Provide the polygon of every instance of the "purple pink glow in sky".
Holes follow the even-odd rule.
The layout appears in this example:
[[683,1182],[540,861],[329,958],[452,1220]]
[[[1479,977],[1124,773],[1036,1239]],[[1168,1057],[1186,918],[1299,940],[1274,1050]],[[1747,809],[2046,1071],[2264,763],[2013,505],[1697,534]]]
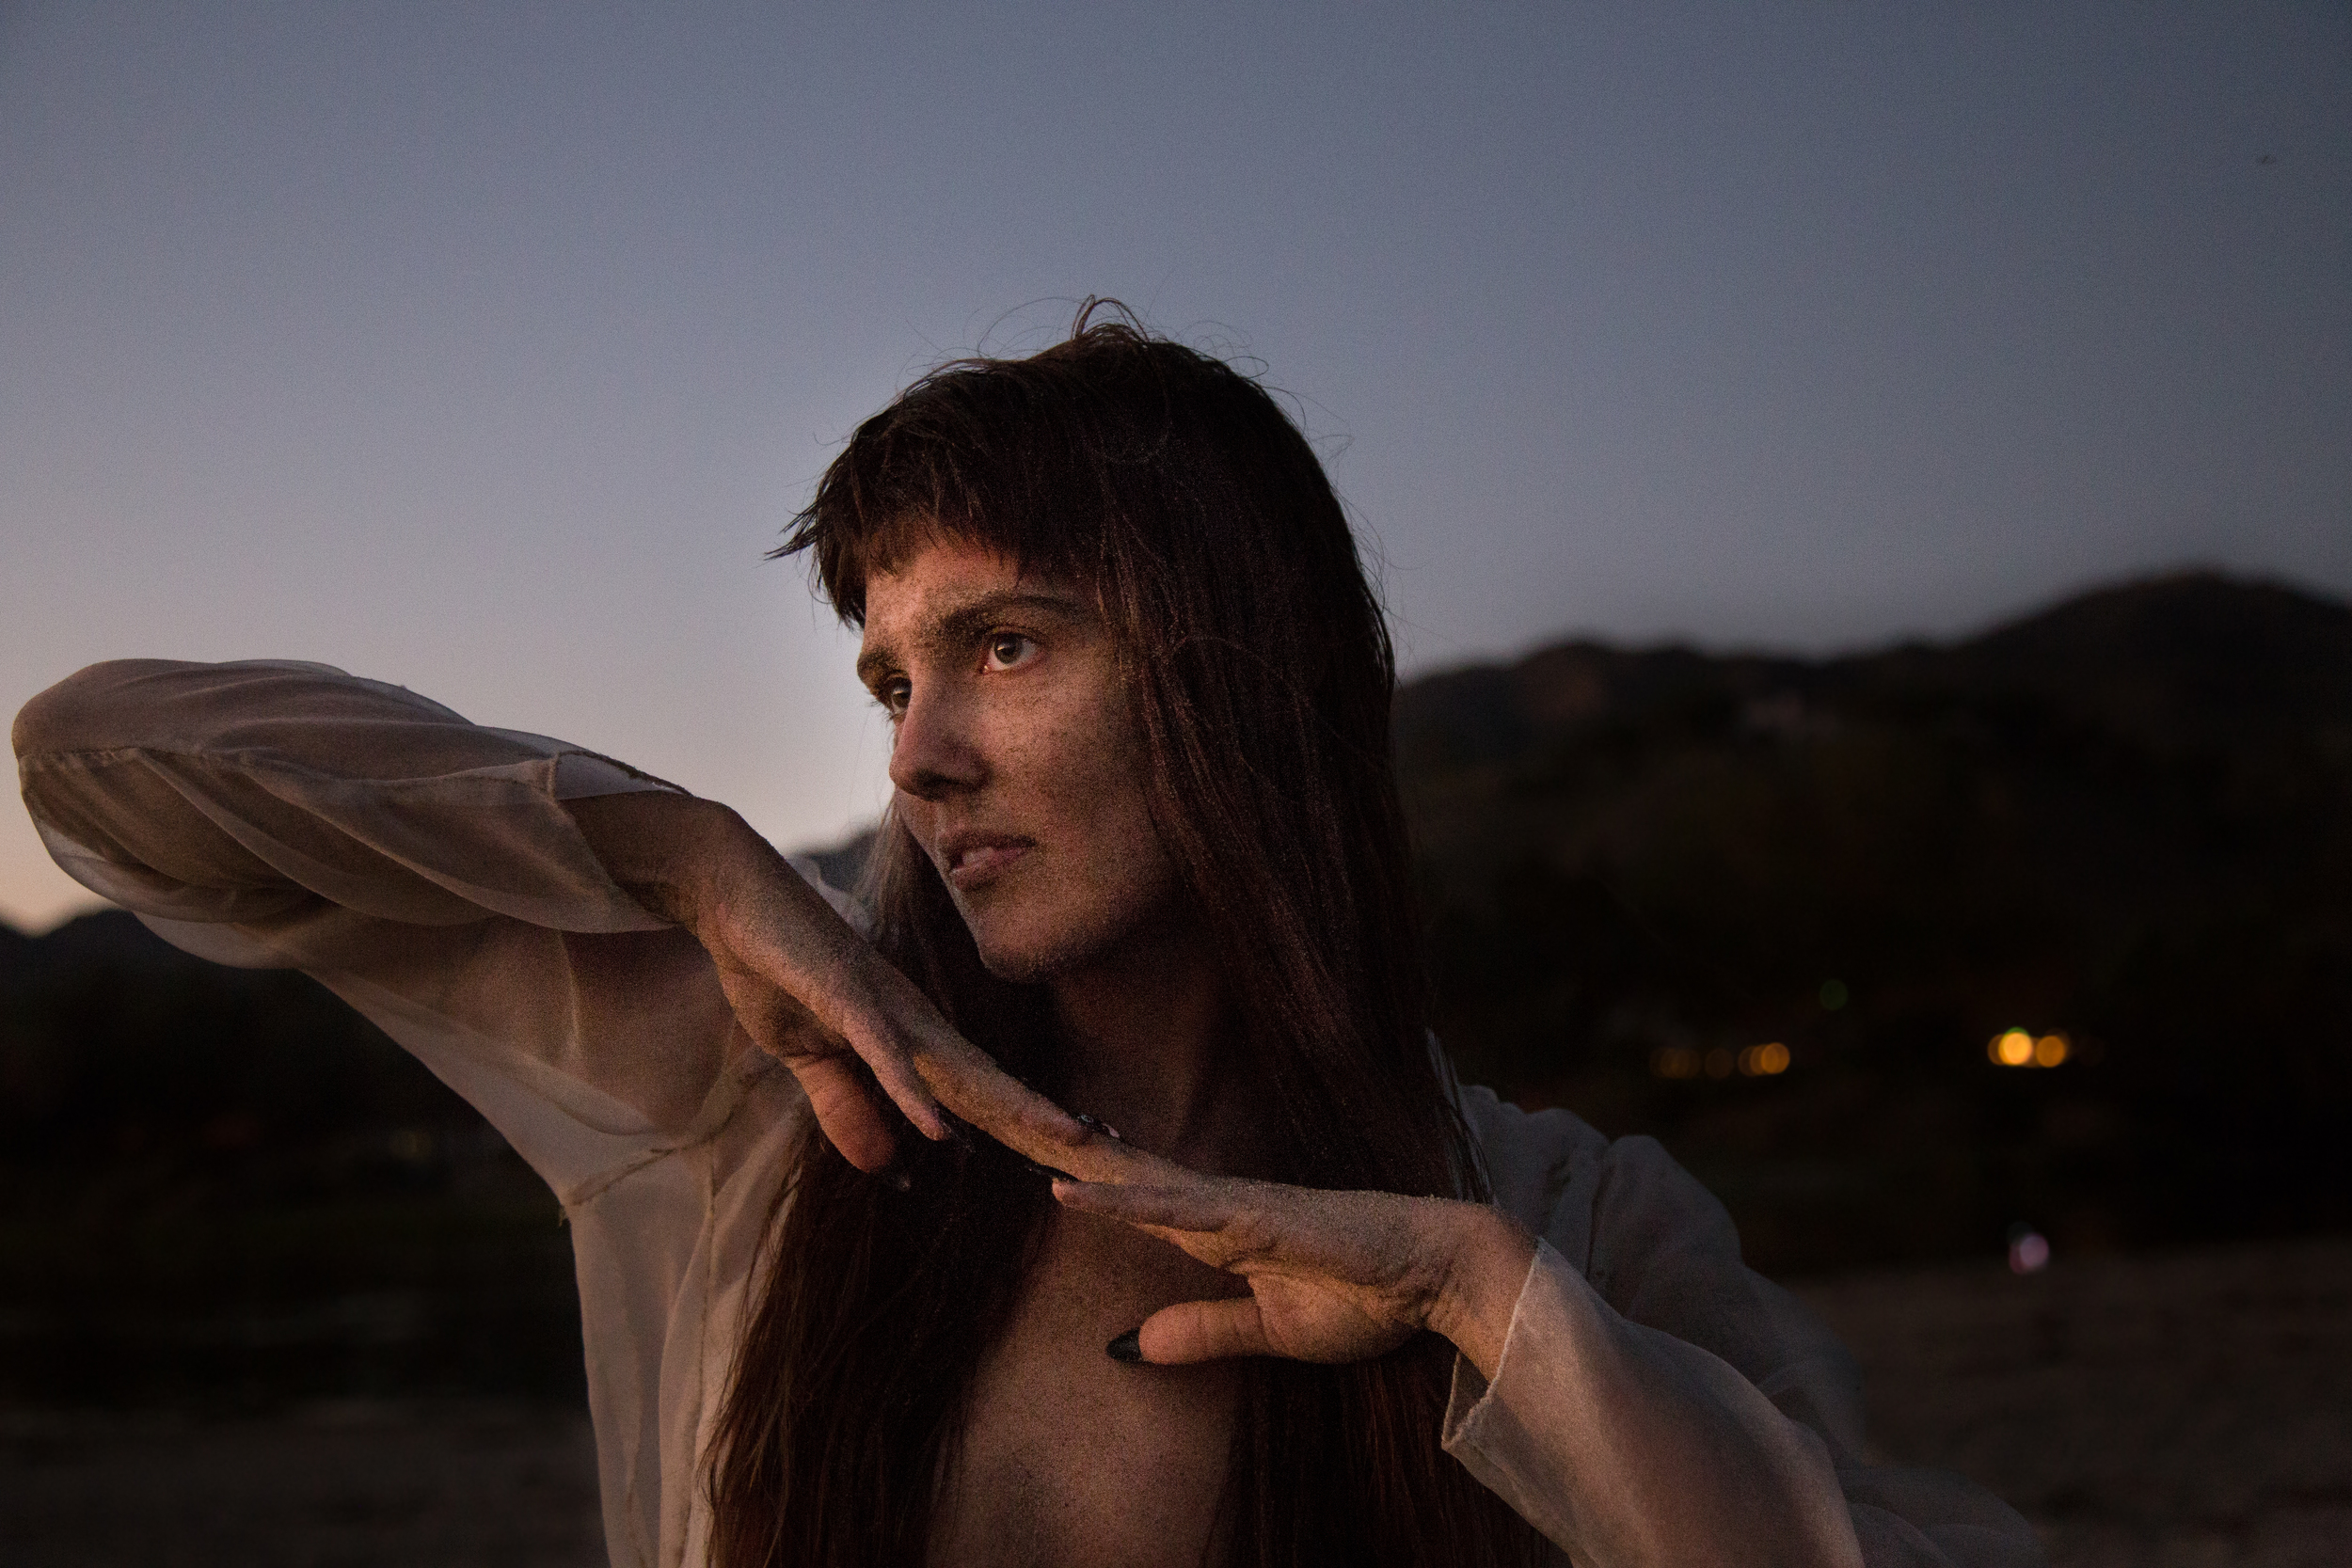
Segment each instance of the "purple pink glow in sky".
[[[120,656],[316,658],[415,687],[482,721],[565,736],[732,802],[780,843],[828,838],[878,808],[884,736],[849,674],[850,641],[765,549],[852,424],[939,357],[1042,346],[1088,292],[1116,295],[1186,341],[1254,356],[1296,407],[1378,555],[1412,669],[1510,652],[1564,633],[1814,648],[1963,630],[2093,581],[2201,561],[2352,593],[2352,13],[2339,4],[1339,7],[14,4],[0,29],[0,710],[91,659]],[[14,812],[0,814],[0,917],[38,928],[83,902]]]

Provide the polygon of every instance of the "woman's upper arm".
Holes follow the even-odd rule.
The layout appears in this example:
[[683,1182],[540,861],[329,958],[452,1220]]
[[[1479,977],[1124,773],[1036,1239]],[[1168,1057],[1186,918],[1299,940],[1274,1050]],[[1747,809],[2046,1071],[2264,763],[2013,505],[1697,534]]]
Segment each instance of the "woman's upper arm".
[[25,803],[63,867],[94,890],[140,912],[176,920],[239,920],[255,911],[281,912],[307,895],[367,915],[414,925],[465,924],[497,913],[562,930],[650,930],[661,925],[612,882],[561,808],[566,797],[667,786],[549,738],[479,726],[413,692],[316,665],[259,661],[209,665],[131,659],[90,667],[36,697],[19,715],[13,733]]

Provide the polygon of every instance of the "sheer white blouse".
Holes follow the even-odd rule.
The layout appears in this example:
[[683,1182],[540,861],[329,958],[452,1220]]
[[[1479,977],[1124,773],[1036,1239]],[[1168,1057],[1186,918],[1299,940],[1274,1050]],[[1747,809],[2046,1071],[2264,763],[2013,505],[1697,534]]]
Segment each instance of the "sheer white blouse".
[[[678,1568],[706,1561],[708,1518],[699,1468],[743,1325],[755,1249],[804,1102],[792,1079],[740,1034],[699,944],[642,910],[607,877],[560,802],[669,786],[612,760],[539,736],[479,726],[412,692],[314,664],[130,661],[95,665],[40,695],[17,717],[13,736],[25,804],[60,866],[186,950],[227,964],[307,970],[370,1018],[489,1118],[554,1190],[571,1222],[609,1550],[615,1568]],[[1729,1484],[1780,1488],[1788,1536],[1748,1543],[1750,1562],[2018,1566],[2042,1561],[2033,1531],[2015,1513],[1960,1477],[1865,1464],[1858,1373],[1841,1347],[1791,1296],[1744,1267],[1727,1213],[1650,1138],[1608,1139],[1563,1110],[1526,1114],[1474,1087],[1462,1103],[1493,1176],[1496,1202],[1542,1239],[1492,1384],[1459,1358],[1442,1446],[1584,1568],[1658,1568],[1688,1561],[1671,1509],[1633,1505],[1694,1484],[1645,1425],[1630,1368],[1668,1377],[1708,1413],[1709,1449],[1740,1472]]]

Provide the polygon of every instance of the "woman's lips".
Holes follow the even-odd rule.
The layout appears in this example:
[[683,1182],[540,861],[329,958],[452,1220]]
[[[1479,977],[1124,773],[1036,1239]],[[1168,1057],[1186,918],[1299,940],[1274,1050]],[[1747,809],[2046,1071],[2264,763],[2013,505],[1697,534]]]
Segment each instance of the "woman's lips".
[[970,892],[993,882],[1033,847],[1032,842],[1025,839],[980,841],[954,847],[947,857],[946,877],[958,891]]

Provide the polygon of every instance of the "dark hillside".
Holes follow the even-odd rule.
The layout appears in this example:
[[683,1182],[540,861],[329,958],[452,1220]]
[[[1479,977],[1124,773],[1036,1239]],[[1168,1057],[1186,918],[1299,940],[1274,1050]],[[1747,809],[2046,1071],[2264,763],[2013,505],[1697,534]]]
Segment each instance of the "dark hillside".
[[0,929],[0,1404],[272,1405],[290,1399],[442,1391],[578,1400],[581,1376],[569,1248],[552,1197],[469,1106],[319,985],[296,974],[226,970],[178,953],[124,912],[87,915],[36,940]]
[[38,939],[8,931],[0,951],[0,1163],[23,1170],[157,1161],[172,1166],[175,1180],[249,1180],[264,1165],[292,1181],[338,1148],[383,1141],[396,1131],[424,1135],[472,1125],[472,1112],[390,1042],[316,983],[291,973],[230,970],[180,953],[125,912],[110,911],[80,917]]
[[2074,599],[1955,648],[1946,657],[1971,685],[2025,689],[2101,716],[2106,722],[2160,747],[2273,741],[2315,730],[2331,730],[2340,740],[2352,731],[2352,617],[2344,607],[2288,588],[2200,573],[2168,578]]
[[[1398,751],[1431,898],[1444,1033],[1470,1075],[1579,1109],[1612,1132],[1657,1132],[1724,1192],[1762,1259],[1784,1267],[1996,1247],[2013,1221],[2036,1224],[2066,1245],[2297,1229],[2352,1219],[2342,1137],[2352,1089],[2352,610],[2296,591],[2196,574],[2098,592],[1963,642],[1813,661],[1567,643],[1503,668],[1454,672],[1400,693]],[[2066,1040],[2066,1061],[2051,1068],[1996,1066],[1987,1044],[2011,1026]],[[1768,1042],[1787,1048],[1784,1071],[1752,1072]]]

